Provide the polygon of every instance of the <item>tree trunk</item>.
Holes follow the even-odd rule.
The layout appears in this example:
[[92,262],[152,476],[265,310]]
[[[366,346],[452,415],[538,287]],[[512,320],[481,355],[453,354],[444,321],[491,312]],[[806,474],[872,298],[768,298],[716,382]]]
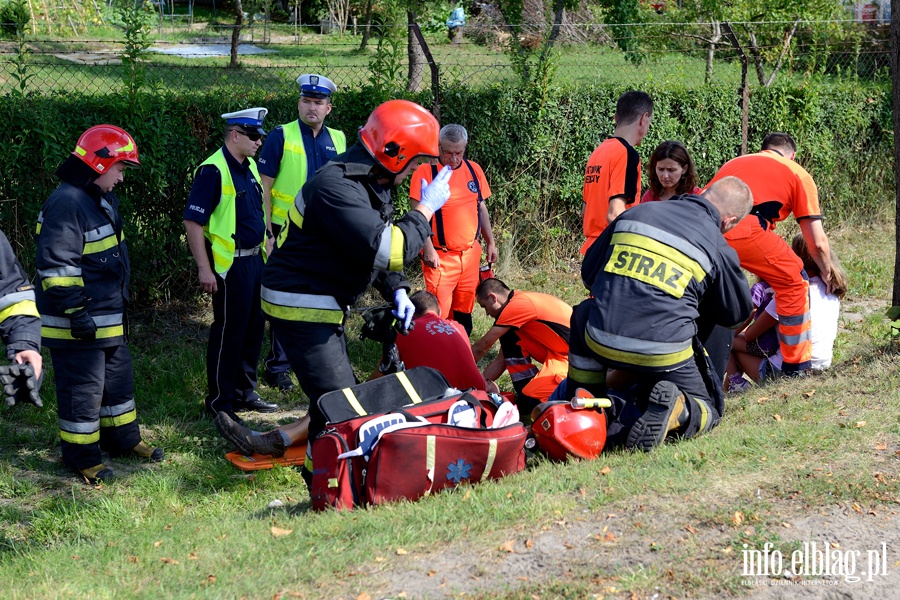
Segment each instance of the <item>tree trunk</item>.
[[239,67],[238,56],[238,50],[241,28],[242,30],[243,18],[242,0],[235,0],[235,7],[236,19],[231,38],[230,59],[229,67],[235,68]]
[[892,307],[900,307],[900,0],[891,0],[891,57],[892,79],[894,139],[895,201],[895,263],[892,296]]
[[424,67],[424,54],[413,31],[413,27],[416,23],[416,13],[412,11],[407,11],[408,21],[408,62],[409,66],[408,71],[408,78],[406,90],[410,92],[414,92],[419,90],[422,82]]
[[741,126],[741,142],[740,155],[747,154],[749,131],[749,83],[748,79],[749,63],[748,56],[739,42],[729,22],[724,22],[721,26],[727,38],[739,54],[741,65],[741,85],[739,89],[740,98],[740,104],[742,113]]
[[363,35],[359,49],[361,51],[366,49],[367,47],[370,35],[372,23],[373,9],[373,0],[367,0],[365,11]]
[[712,35],[707,47],[707,53],[705,75],[705,84],[710,84],[712,81],[714,56],[717,43],[721,38],[721,29],[718,21],[713,21],[712,25],[713,29]]
[[553,47],[561,29],[561,24],[565,14],[565,0],[555,0],[554,13],[554,18],[550,33],[546,41],[543,49],[541,53],[539,62],[542,63],[549,58],[549,54]]

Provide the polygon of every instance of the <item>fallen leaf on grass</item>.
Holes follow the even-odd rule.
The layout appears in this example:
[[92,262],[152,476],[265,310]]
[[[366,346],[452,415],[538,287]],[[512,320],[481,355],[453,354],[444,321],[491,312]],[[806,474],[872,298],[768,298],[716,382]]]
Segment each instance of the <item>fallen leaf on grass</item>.
[[164,527],[164,530],[168,530],[166,531],[172,530],[173,526],[172,524],[169,524]]
[[176,565],[180,564],[178,560],[166,557],[162,557],[160,560],[165,563],[170,564]]
[[875,450],[886,450],[887,448],[887,444],[886,442],[877,443],[874,447]]
[[190,560],[198,560],[198,557],[196,553],[192,552],[190,553],[189,553],[187,558]]
[[396,554],[401,556],[406,555],[408,555],[408,551],[402,548],[398,548],[396,551]]
[[356,598],[356,600],[371,600],[371,596],[367,593],[365,592],[361,592]]
[[289,529],[284,529],[274,526],[269,529],[272,535],[277,538],[286,536],[291,534],[294,531]]
[[696,529],[693,527],[689,525],[687,525],[684,530],[693,535],[696,534]]
[[852,507],[854,511],[861,514],[862,512],[862,510],[859,504],[858,503],[854,503]]
[[609,466],[605,466],[600,470],[600,474],[602,475],[606,475],[610,473],[611,472],[611,468]]
[[855,425],[855,428],[860,428],[866,425],[866,421],[864,420],[860,420],[862,421],[857,421]]
[[375,562],[384,562],[386,559],[384,557],[378,556],[374,558]]
[[720,551],[724,554],[730,554],[735,550],[730,546],[724,548]]
[[82,558],[78,555],[72,555],[72,560],[79,560]]
[[758,398],[757,398],[756,402],[759,404],[763,404],[770,399],[766,396],[762,396]]
[[531,549],[534,545],[534,544],[533,540],[529,539],[526,539],[525,541],[525,545],[527,549]]
[[810,391],[803,394],[807,398],[812,398],[817,390],[814,389]]
[[608,542],[613,542],[616,540],[616,536],[611,532],[608,532],[603,535],[603,541]]
[[158,547],[162,545],[163,542],[161,540],[159,541],[154,542],[154,547]]
[[778,422],[782,421],[782,417],[777,413],[773,415],[774,420]]
[[137,564],[140,560],[138,556],[129,555],[128,558],[128,562]]
[[437,574],[435,570],[430,570],[425,574],[429,577],[432,577]]
[[528,581],[528,577],[526,576],[518,576],[516,579],[520,581],[526,582]]
[[840,544],[837,542],[830,542],[830,546],[834,549],[840,549]]
[[462,501],[468,501],[468,500],[471,496],[471,489],[467,490],[462,499]]
[[207,580],[205,581],[210,584],[215,583],[216,579],[217,579],[215,575],[211,574],[207,576]]
[[792,528],[792,526],[790,523],[786,522],[782,522],[781,525],[785,528]]
[[501,551],[510,553],[514,552],[514,540],[510,540],[499,546],[498,550]]
[[740,511],[735,511],[731,518],[732,523],[736,525],[740,525],[744,520],[744,513]]
[[575,547],[575,546],[567,542],[563,542],[563,546],[568,549],[571,549]]

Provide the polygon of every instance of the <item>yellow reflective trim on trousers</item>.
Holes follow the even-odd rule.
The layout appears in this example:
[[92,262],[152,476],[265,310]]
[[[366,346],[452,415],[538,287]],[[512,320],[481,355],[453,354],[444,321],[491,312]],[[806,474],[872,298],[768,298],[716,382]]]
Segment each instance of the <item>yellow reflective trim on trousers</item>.
[[400,228],[395,225],[392,228],[392,232],[390,253],[388,269],[390,271],[402,271],[403,265],[404,234]]
[[693,350],[690,346],[681,351],[666,354],[652,355],[648,355],[620,350],[601,345],[594,340],[585,332],[584,338],[589,347],[597,354],[602,357],[622,363],[638,366],[651,367],[669,367],[683,362],[693,356]]
[[116,427],[128,424],[136,420],[136,410],[125,412],[124,414],[111,417],[100,417],[100,427]]
[[0,323],[13,316],[28,316],[39,317],[35,302],[32,300],[24,300],[11,305],[0,312]]
[[684,269],[690,272],[697,281],[701,281],[705,278],[706,274],[702,266],[693,259],[680,251],[649,237],[634,233],[619,232],[612,235],[611,244],[623,244],[634,247],[637,249],[646,249],[667,259],[677,264]]
[[42,223],[38,222],[36,226],[36,234],[40,235],[42,227]]
[[261,301],[263,312],[267,315],[287,321],[295,321],[332,324],[339,325],[343,322],[344,315],[343,311],[335,310],[320,309],[296,307],[290,307],[272,304],[264,300]]
[[52,287],[84,287],[84,282],[82,277],[49,277],[42,280],[41,286],[44,291]]
[[[70,329],[55,328],[42,325],[41,330],[41,335],[47,338],[72,340],[76,339],[71,334]],[[103,339],[124,336],[124,325],[118,325],[117,326],[97,328],[95,339]]]
[[100,433],[99,431],[89,434],[82,434],[72,433],[60,430],[60,440],[73,444],[86,445],[98,443],[100,439]]
[[705,402],[701,400],[694,398],[695,402],[699,405],[701,411],[701,415],[700,426],[698,432],[698,434],[706,431],[707,426],[709,423],[709,408]]
[[83,254],[90,254],[102,252],[118,245],[118,239],[113,235],[97,241],[85,243],[84,247]]
[[589,371],[576,368],[569,362],[568,376],[579,383],[592,384],[605,384],[606,378],[606,371]]
[[367,414],[350,388],[343,388],[342,391],[352,408],[356,411],[358,415],[363,416]]
[[489,450],[487,459],[484,470],[481,477],[480,481],[483,482],[487,480],[488,478],[497,454],[497,438],[492,438],[489,443]]
[[397,380],[398,379],[410,398],[413,404],[417,404],[423,401],[412,385],[405,373],[401,371],[396,373]]

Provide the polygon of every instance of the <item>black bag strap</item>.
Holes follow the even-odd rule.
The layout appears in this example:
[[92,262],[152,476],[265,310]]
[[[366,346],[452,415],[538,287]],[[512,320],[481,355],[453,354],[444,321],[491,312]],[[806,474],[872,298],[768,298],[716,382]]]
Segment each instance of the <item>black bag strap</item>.
[[478,201],[476,205],[476,209],[478,221],[475,237],[476,242],[480,239],[482,225],[480,208],[484,201],[481,190],[479,180],[471,164],[467,159],[463,159],[463,161],[467,167],[472,177],[476,190]]
[[[434,212],[434,220],[438,244],[445,252],[447,249],[442,216],[442,210],[440,209]],[[431,165],[432,175],[432,180],[433,182],[438,173],[438,169],[437,165],[433,164]]]

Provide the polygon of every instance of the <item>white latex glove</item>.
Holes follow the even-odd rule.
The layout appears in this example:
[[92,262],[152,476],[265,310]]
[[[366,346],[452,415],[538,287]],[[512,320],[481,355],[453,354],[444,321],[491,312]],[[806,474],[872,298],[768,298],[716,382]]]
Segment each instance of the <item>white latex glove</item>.
[[450,197],[449,179],[452,173],[451,167],[449,165],[442,168],[429,185],[423,178],[421,184],[420,204],[434,212],[440,209]]
[[414,306],[408,297],[406,290],[402,288],[394,291],[394,306],[393,315],[403,323],[404,329],[409,329],[413,319],[415,310]]

